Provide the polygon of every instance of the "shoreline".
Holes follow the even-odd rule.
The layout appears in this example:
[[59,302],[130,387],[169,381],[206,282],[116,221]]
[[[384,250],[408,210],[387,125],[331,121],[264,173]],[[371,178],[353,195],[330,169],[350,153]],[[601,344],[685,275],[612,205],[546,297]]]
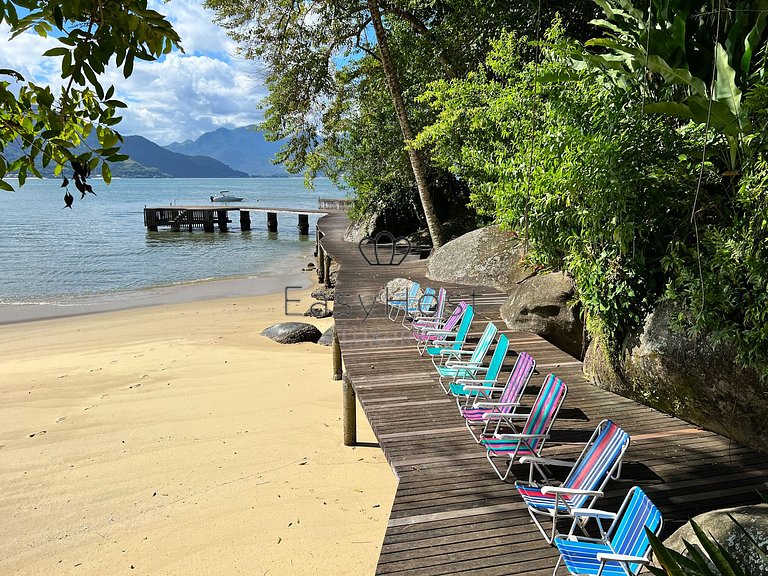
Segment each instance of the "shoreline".
[[[374,572],[398,481],[378,447],[343,447],[340,384],[331,380],[331,349],[315,344],[280,345],[259,335],[270,324],[299,318],[286,318],[283,293],[181,302],[0,326],[0,423],[0,483],[7,488],[0,511],[7,520],[0,528],[0,573],[82,575],[126,573],[151,575],[224,574],[328,574],[352,576]],[[295,312],[306,310],[313,301],[307,288],[290,293]],[[377,442],[362,412],[358,411],[358,439],[365,444]],[[324,330],[334,319],[301,318]]]
[[309,262],[314,262],[314,258],[302,256],[295,259],[290,266],[296,265],[297,272],[247,277],[209,279],[164,286],[156,286],[127,291],[78,296],[73,296],[74,302],[70,304],[49,302],[17,304],[0,304],[0,326],[102,313],[194,302],[281,294],[286,287],[306,289],[314,285],[313,271],[309,272],[301,270]]

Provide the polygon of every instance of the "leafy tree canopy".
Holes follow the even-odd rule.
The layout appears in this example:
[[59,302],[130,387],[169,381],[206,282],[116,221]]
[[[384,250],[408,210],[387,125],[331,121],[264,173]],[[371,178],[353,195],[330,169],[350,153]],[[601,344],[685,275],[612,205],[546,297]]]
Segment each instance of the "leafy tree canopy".
[[[0,69],[0,188],[8,191],[14,188],[1,178],[11,172],[18,173],[19,185],[23,185],[28,173],[40,177],[36,161],[46,167],[53,163],[57,174],[69,163],[78,189],[83,195],[89,191],[85,180],[94,170],[99,170],[105,181],[109,182],[111,175],[108,163],[127,159],[118,152],[121,138],[114,128],[121,120],[116,111],[126,105],[114,97],[115,87],[102,85],[99,78],[110,66],[116,66],[126,78],[132,74],[135,60],[154,60],[180,46],[180,38],[163,15],[147,8],[147,0],[58,0],[0,0],[0,21],[10,27],[11,39],[31,30],[43,37],[55,37],[59,45],[46,51],[43,56],[60,60],[62,83],[60,87],[40,86],[13,69]],[[100,147],[83,151],[85,140],[95,130]],[[8,161],[7,151],[20,148],[24,153],[16,160]],[[71,206],[71,195],[66,202]]]

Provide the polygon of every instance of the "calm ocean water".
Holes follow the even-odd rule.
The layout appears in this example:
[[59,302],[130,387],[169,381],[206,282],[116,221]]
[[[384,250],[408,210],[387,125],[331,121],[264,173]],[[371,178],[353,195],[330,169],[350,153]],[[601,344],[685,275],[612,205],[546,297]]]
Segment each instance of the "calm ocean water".
[[146,231],[143,222],[143,206],[184,205],[210,205],[209,197],[224,189],[246,199],[242,204],[275,207],[317,208],[319,197],[343,198],[344,193],[327,180],[317,179],[315,191],[306,190],[300,178],[284,179],[116,179],[108,186],[98,179],[91,182],[98,196],[89,196],[82,200],[72,184],[69,188],[76,197],[72,210],[64,209],[63,191],[58,180],[28,180],[24,187],[14,193],[0,192],[0,253],[2,257],[0,280],[0,305],[42,304],[66,304],[75,299],[91,295],[109,296],[148,288],[198,282],[211,279],[253,277],[295,272],[301,261],[313,253],[315,217],[310,217],[310,238],[298,236],[296,216],[280,215],[278,235],[270,235],[266,230],[266,215],[252,213],[252,231],[242,233],[235,214],[228,233]]

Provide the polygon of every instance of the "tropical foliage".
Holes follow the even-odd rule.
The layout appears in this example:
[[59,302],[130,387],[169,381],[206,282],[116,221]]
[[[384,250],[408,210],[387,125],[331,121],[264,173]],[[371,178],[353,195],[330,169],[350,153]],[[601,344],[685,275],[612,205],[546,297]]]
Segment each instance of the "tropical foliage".
[[[41,36],[54,36],[60,45],[47,51],[44,56],[60,60],[63,85],[60,89],[37,85],[11,69],[0,69],[0,189],[13,189],[2,177],[10,171],[18,173],[19,185],[23,185],[29,173],[41,177],[35,162],[41,162],[44,167],[54,164],[57,174],[67,163],[71,166],[82,193],[86,190],[84,178],[99,167],[104,180],[109,182],[111,175],[108,163],[126,159],[119,152],[120,137],[113,127],[121,121],[116,111],[126,105],[114,98],[114,88],[102,86],[99,77],[113,60],[125,77],[131,76],[136,59],[153,60],[179,46],[180,39],[166,19],[156,11],[148,9],[146,0],[131,0],[121,3],[92,0],[73,2],[34,0],[4,1],[0,2],[0,22],[9,26],[12,39],[25,31],[32,30]],[[96,133],[100,145],[94,149],[78,149],[92,132]],[[6,148],[22,149],[23,154],[12,162],[7,161]]]

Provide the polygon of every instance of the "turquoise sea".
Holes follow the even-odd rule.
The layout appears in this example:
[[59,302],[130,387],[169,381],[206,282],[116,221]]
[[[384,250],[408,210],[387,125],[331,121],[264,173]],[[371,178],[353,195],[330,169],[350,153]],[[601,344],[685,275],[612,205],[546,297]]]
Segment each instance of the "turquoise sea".
[[252,213],[252,231],[240,232],[238,219],[235,214],[228,233],[146,231],[143,222],[144,206],[185,205],[210,205],[209,197],[224,189],[245,198],[243,204],[270,207],[318,208],[318,197],[342,198],[345,194],[326,179],[317,179],[314,191],[305,189],[301,178],[282,179],[117,179],[107,186],[100,180],[91,181],[97,196],[88,196],[82,200],[72,184],[70,189],[76,199],[71,210],[64,208],[64,191],[57,180],[30,180],[16,192],[0,192],[0,253],[2,260],[0,279],[0,306],[47,304],[66,306],[89,297],[118,299],[131,292],[225,278],[250,278],[296,272],[313,252],[316,217],[310,217],[310,237],[299,237],[296,216],[280,216],[278,234],[269,234],[266,229],[266,214]]

